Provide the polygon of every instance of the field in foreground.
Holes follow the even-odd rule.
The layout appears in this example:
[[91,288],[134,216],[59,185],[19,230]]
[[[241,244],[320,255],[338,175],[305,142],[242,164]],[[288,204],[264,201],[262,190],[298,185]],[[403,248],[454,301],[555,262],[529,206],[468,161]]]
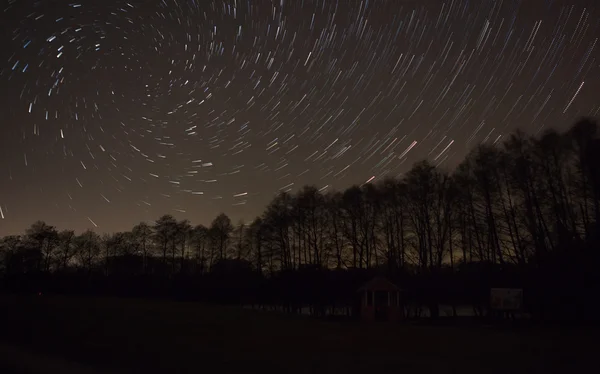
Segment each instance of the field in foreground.
[[167,373],[217,372],[222,373],[400,373],[404,372],[435,373],[445,372],[468,373],[575,373],[593,367],[592,355],[597,353],[596,331],[553,329],[501,330],[487,327],[470,328],[407,326],[400,325],[327,322],[229,307],[210,306],[194,303],[121,299],[2,295],[0,299],[0,351],[14,347],[42,357],[50,357],[106,372]]

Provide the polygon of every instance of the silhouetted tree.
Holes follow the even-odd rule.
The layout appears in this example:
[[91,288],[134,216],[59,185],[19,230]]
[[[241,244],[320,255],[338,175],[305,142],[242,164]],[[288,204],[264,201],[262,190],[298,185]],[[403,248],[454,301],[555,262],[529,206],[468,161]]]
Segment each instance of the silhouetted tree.
[[206,255],[206,249],[209,244],[209,231],[206,227],[202,225],[198,225],[192,229],[190,240],[192,246],[194,250],[196,262],[197,270],[200,274],[203,274],[206,268],[206,264],[207,260]]
[[153,231],[151,226],[144,222],[142,222],[133,227],[132,232],[132,241],[133,245],[141,251],[142,255],[142,261],[143,273],[146,274],[148,265],[148,257],[150,252],[151,244],[151,240],[153,235]]
[[188,220],[185,220],[178,222],[177,227],[178,240],[180,244],[180,272],[184,272],[186,252],[187,245],[192,234],[192,228]]
[[100,236],[91,230],[88,230],[75,238],[76,257],[78,257],[80,265],[90,273],[92,272],[101,253],[100,242]]
[[218,255],[219,260],[226,258],[226,254],[229,244],[230,237],[233,231],[233,226],[228,216],[222,213],[216,217],[211,224],[210,230]]
[[263,248],[266,237],[265,238],[266,228],[261,218],[257,217],[250,225],[245,232],[246,240],[246,244],[248,248],[248,253],[250,257],[250,261],[254,264],[254,268],[260,276],[261,274],[262,276],[264,263],[263,262]]
[[336,268],[341,269],[346,266],[344,255],[347,246],[346,243],[346,239],[343,234],[343,228],[344,218],[342,210],[342,194],[338,192],[336,193],[330,194],[325,197],[325,206],[328,211],[329,221],[329,225],[327,225],[328,230],[329,240],[334,251]]
[[48,271],[50,270],[51,260],[51,256],[58,242],[58,234],[53,226],[48,225],[42,221],[34,222],[28,230],[27,228],[26,235],[31,247],[31,251],[38,251],[41,255],[40,261],[38,265],[39,270]]
[[[168,292],[220,301],[246,302],[250,300],[281,306],[291,313],[307,305],[314,315],[323,315],[326,304],[351,306],[356,287],[373,275],[383,273],[403,283],[407,300],[414,304],[428,306],[431,316],[437,316],[439,303],[471,302],[479,315],[483,315],[490,286],[519,286],[527,289],[530,310],[536,318],[594,318],[597,303],[583,291],[596,292],[600,287],[597,269],[600,264],[600,141],[595,120],[583,118],[565,133],[549,130],[534,138],[518,130],[501,143],[488,144],[484,142],[471,151],[451,174],[427,161],[416,163],[405,175],[323,194],[315,186],[305,186],[295,193],[283,192],[273,197],[262,214],[248,225],[241,223],[235,227],[224,213],[217,216],[208,228],[202,225],[192,227],[187,220],[178,222],[172,215],[164,215],[151,224],[141,222],[129,232],[99,235],[89,230],[79,235],[70,230],[60,231],[40,220],[32,224],[23,236],[8,236],[0,239],[0,273],[7,279],[26,279],[51,285],[55,271],[77,287],[79,277],[86,273],[102,288],[111,284],[139,292]],[[75,265],[86,271],[66,271]]]
[[59,268],[63,271],[67,269],[71,261],[76,254],[75,249],[74,243],[75,233],[73,230],[62,230],[58,235],[58,246]]
[[[292,234],[293,220],[293,198],[288,193],[282,192],[275,197],[270,203],[263,214],[263,221],[266,228],[267,249],[264,253],[267,259],[268,266],[270,271],[274,271],[278,261],[281,269],[292,269],[294,261],[291,254],[290,238]],[[298,249],[297,254],[298,257],[297,264],[301,264],[303,260],[302,255],[302,251]]]
[[175,243],[175,239],[177,228],[177,221],[173,216],[169,215],[163,215],[155,222],[154,227],[154,239],[158,248],[160,248],[162,255],[162,271],[165,272],[167,271],[167,254],[169,247],[169,243]]
[[24,271],[22,264],[20,253],[22,250],[23,245],[22,238],[16,235],[10,235],[2,238],[0,242],[0,249],[2,269],[4,270],[4,273],[10,275],[19,273]]

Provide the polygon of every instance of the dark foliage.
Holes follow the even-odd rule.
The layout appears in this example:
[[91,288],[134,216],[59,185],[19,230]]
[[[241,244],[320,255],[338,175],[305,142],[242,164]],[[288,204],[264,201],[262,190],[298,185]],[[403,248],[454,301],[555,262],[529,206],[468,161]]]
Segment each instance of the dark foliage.
[[597,320],[600,254],[600,139],[595,121],[583,118],[566,133],[549,131],[535,138],[517,132],[501,143],[479,145],[451,174],[425,161],[416,164],[405,176],[325,194],[310,185],[293,194],[281,193],[272,200],[263,214],[250,224],[234,226],[225,214],[218,215],[209,227],[195,226],[165,214],[152,224],[140,223],[130,231],[101,236],[89,230],[79,235],[67,230],[61,232],[44,222],[35,222],[23,236],[7,236],[0,241],[0,267],[3,288],[14,291],[161,297],[171,297],[277,308],[296,313],[307,309],[314,315],[325,316],[342,307],[349,315],[356,306],[356,289],[373,275],[384,274],[401,286],[405,304],[428,308],[432,317],[439,316],[439,304],[450,305],[455,315],[457,306],[471,305],[478,314],[485,314],[490,287],[519,287],[525,290],[526,309],[535,320]]

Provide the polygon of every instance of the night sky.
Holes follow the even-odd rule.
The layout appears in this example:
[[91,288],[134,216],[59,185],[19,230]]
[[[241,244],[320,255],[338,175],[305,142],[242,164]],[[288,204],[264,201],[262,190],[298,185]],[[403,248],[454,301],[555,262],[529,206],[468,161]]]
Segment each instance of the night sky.
[[548,128],[566,129],[581,115],[597,116],[600,109],[600,5],[597,0],[583,1],[534,0],[464,1],[236,0],[50,1],[2,0],[0,13],[0,234],[19,233],[39,218],[59,228],[105,232],[127,230],[142,220],[151,221],[166,213],[206,225],[222,211],[235,221],[253,219],[278,191],[295,191],[307,183],[327,191],[401,175],[422,158],[451,171],[470,149],[483,142],[498,143],[518,127],[533,135]]

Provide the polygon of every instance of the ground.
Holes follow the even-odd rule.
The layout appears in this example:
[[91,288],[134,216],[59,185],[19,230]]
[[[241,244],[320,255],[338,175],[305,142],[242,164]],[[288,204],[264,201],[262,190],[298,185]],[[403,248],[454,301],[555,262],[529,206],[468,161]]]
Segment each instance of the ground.
[[212,306],[195,303],[126,299],[84,298],[53,296],[5,296],[0,296],[0,316],[3,325],[0,331],[0,372],[3,364],[8,368],[19,369],[15,363],[33,361],[47,368],[53,365],[64,368],[61,372],[158,373],[197,373],[203,371],[225,373],[413,373],[575,373],[594,366],[591,359],[598,349],[594,338],[598,331],[552,328],[504,329],[485,327],[436,327],[320,321],[304,317],[287,316],[232,307]]

